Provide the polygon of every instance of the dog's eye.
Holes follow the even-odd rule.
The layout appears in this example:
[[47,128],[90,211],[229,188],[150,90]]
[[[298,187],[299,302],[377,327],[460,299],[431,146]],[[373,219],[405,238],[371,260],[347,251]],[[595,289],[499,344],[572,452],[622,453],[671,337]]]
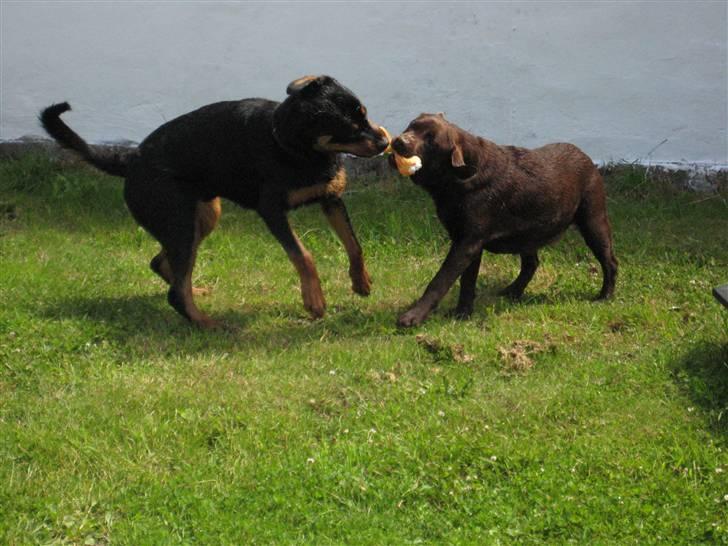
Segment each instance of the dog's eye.
[[366,118],[367,114],[367,112],[366,108],[362,105],[360,105],[357,110],[357,113],[363,117]]

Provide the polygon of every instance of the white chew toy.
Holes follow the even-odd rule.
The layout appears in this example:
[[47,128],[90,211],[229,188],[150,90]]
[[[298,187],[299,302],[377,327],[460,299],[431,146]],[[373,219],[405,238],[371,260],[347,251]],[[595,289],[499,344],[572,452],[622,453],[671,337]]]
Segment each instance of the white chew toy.
[[406,176],[411,175],[418,171],[422,166],[421,158],[419,156],[415,155],[408,158],[399,155],[395,153],[395,161],[398,167],[398,171],[402,174]]
[[394,151],[391,145],[391,137],[385,128],[381,126],[381,129],[386,136],[390,143],[386,150],[382,153],[393,153],[398,172],[404,176],[411,176],[422,167],[422,162],[420,157],[416,155],[409,157],[401,156]]

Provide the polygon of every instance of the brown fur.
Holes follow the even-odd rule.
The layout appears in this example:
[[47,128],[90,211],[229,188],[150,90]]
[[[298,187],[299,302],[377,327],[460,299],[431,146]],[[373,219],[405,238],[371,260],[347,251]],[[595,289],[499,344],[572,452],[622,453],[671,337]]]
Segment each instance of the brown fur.
[[536,149],[499,145],[471,134],[448,122],[442,114],[421,114],[391,145],[402,156],[420,155],[424,166],[411,177],[414,183],[423,187],[434,199],[438,216],[451,237],[452,245],[443,265],[422,296],[397,322],[403,327],[421,323],[437,305],[458,277],[462,280],[456,315],[465,318],[472,313],[476,282],[483,250],[498,253],[518,254],[521,258],[521,273],[503,292],[512,297],[520,297],[538,267],[538,249],[557,240],[570,225],[575,224],[601,265],[604,277],[599,299],[611,297],[618,269],[612,246],[611,230],[606,209],[606,198],[602,178],[590,158],[574,145],[566,143],[549,144]]

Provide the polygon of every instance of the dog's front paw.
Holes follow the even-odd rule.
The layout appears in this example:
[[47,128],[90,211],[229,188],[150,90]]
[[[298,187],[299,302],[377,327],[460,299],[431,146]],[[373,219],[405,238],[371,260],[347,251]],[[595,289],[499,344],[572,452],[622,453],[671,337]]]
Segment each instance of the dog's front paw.
[[323,317],[325,313],[325,304],[304,304],[305,308],[310,315],[312,319],[319,319]]
[[459,305],[449,313],[449,316],[457,320],[469,320],[473,312],[473,305],[466,306],[468,305],[462,306]]
[[212,319],[206,315],[202,315],[192,321],[194,325],[203,330],[221,330],[225,328],[225,324],[219,321]]
[[372,283],[371,278],[366,269],[362,267],[361,269],[353,270],[350,271],[350,275],[352,282],[352,290],[357,294],[363,296],[368,296],[371,291],[371,285]]
[[315,297],[307,298],[304,299],[304,307],[310,315],[312,319],[318,319],[324,316],[325,312],[326,305],[322,294],[320,294]]
[[524,293],[524,289],[517,286],[510,285],[506,287],[499,291],[499,295],[506,297],[512,300],[520,300]]
[[417,308],[418,307],[414,307],[400,316],[397,321],[397,325],[400,327],[411,327],[416,326],[422,323],[426,318],[428,313]]

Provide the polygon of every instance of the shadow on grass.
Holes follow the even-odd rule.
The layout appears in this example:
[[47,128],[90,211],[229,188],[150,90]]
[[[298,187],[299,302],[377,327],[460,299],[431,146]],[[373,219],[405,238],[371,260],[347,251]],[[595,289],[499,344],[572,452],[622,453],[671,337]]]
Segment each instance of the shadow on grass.
[[[196,300],[201,309],[223,324],[222,328],[208,331],[200,330],[178,315],[167,303],[165,293],[110,297],[86,296],[64,296],[35,309],[35,314],[46,320],[70,320],[76,323],[79,330],[113,343],[120,351],[123,360],[150,357],[160,354],[169,356],[226,351],[247,352],[263,348],[273,355],[307,343],[326,343],[386,336],[414,336],[429,325],[435,326],[444,322],[461,322],[452,316],[459,288],[455,287],[421,327],[403,329],[396,327],[396,319],[409,305],[399,306],[385,300],[361,307],[355,302],[330,305],[324,318],[312,321],[300,304],[274,301],[257,304],[246,303],[238,307],[228,307],[210,311],[203,298]],[[497,294],[503,286],[493,285],[479,287],[471,321],[480,322],[521,307],[538,306],[570,301],[590,301],[592,294],[578,289],[532,294],[526,293],[519,301]]]
[[673,372],[675,380],[683,391],[687,394],[694,403],[702,408],[708,418],[710,428],[715,432],[723,436],[728,436],[728,341],[703,342],[694,346],[674,363]]
[[[168,306],[164,294],[121,297],[74,297],[59,299],[35,311],[41,318],[53,320],[70,320],[78,322],[84,330],[93,330],[94,336],[108,341],[120,349],[122,360],[151,357],[162,354],[166,356],[212,353],[232,351],[245,353],[265,348],[272,355],[309,343],[329,343],[344,339],[356,339],[401,333],[394,325],[395,313],[388,309],[377,309],[366,313],[356,306],[330,306],[325,317],[320,320],[311,320],[300,305],[273,302],[263,305],[246,304],[238,309],[227,309],[209,313],[223,324],[223,328],[212,330],[200,330],[182,318]],[[199,306],[204,310],[206,306],[202,302]]]
[[[598,287],[582,287],[564,282],[561,286],[554,284],[545,288],[535,288],[531,290],[527,289],[520,298],[516,299],[500,293],[511,283],[507,278],[487,278],[483,280],[479,279],[474,304],[474,313],[476,314],[486,308],[492,308],[496,315],[516,308],[549,305],[557,305],[577,302],[581,302],[598,305],[612,300],[595,300],[598,293]],[[444,306],[456,304],[459,287],[456,283],[443,303]],[[442,314],[443,306],[438,313]]]

